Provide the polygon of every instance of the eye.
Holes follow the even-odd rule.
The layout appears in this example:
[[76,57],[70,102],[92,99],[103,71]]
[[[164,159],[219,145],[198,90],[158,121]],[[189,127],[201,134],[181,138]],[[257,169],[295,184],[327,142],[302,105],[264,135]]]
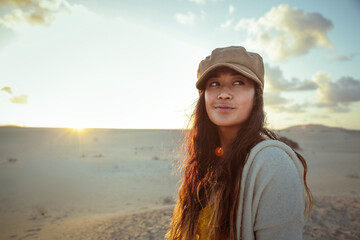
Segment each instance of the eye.
[[246,83],[242,80],[236,80],[232,83],[235,85],[243,85]]
[[214,81],[210,81],[212,82],[209,82],[209,87],[215,87],[220,85],[219,82]]

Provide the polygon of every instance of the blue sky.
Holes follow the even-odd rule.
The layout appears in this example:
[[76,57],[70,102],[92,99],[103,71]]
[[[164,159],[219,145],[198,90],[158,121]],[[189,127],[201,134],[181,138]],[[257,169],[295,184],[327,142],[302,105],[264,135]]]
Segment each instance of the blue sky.
[[243,45],[250,51],[258,52],[263,56],[265,64],[265,107],[269,127],[278,128],[311,123],[356,129],[360,129],[360,31],[356,24],[360,22],[360,2],[355,0],[278,1],[193,0],[150,1],[91,1],[2,0],[0,7],[0,125],[11,124],[26,126],[87,128],[92,127],[119,128],[184,128],[198,94],[195,86],[198,63],[215,48],[233,45]]

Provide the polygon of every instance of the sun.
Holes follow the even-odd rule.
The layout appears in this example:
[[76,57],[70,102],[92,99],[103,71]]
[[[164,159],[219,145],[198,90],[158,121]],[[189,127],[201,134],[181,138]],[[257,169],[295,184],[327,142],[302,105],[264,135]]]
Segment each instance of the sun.
[[71,128],[77,131],[81,131],[85,129],[82,127],[73,127]]

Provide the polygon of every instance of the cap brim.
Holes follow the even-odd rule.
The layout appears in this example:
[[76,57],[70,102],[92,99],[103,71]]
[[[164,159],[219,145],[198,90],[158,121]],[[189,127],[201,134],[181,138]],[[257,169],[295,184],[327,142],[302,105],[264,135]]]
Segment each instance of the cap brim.
[[259,85],[261,89],[263,89],[263,85],[261,81],[256,75],[255,73],[254,73],[248,68],[244,66],[236,64],[226,63],[219,63],[210,67],[201,75],[196,84],[197,89],[202,90],[206,89],[205,88],[205,85],[210,73],[215,69],[221,67],[227,67],[234,70],[254,81]]

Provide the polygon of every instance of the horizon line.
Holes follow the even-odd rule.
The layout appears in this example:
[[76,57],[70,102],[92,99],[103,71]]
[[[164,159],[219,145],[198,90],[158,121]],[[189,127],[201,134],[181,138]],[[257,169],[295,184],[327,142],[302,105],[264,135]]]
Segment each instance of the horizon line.
[[[12,124],[0,124],[0,128],[8,127],[25,128],[41,128],[62,129],[72,129],[76,130],[95,129],[99,129],[120,130],[190,130],[187,128],[124,128],[104,127],[86,127],[82,128],[76,127],[64,127],[66,126],[61,127],[41,126],[24,126]],[[284,130],[295,127],[300,127],[305,128],[309,126],[318,126],[330,128],[337,128],[347,130],[353,130],[360,131],[360,127],[359,129],[354,129],[346,128],[338,126],[333,126],[321,124],[314,123],[311,123],[307,124],[303,124],[293,125],[283,128],[272,128],[274,129],[269,128],[269,129],[274,130]]]

